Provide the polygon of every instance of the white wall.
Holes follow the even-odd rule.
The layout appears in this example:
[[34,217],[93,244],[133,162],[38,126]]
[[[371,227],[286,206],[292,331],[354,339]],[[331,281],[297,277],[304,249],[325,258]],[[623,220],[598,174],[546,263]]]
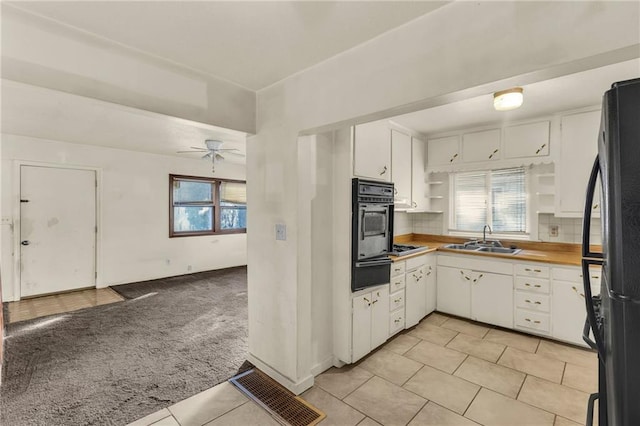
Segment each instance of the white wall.
[[[246,264],[246,234],[168,238],[169,173],[211,177],[211,163],[205,161],[91,146],[1,134],[1,202],[3,223],[10,221],[19,229],[15,210],[18,197],[15,193],[16,161],[35,162],[57,165],[90,167],[99,169],[100,183],[98,283],[99,287],[184,274],[191,272],[203,271]],[[15,299],[12,252],[14,236],[9,225],[2,225],[2,292],[5,302]],[[245,179],[245,166],[227,163],[216,164],[215,177]]]
[[[309,385],[309,373],[315,363],[310,353],[317,339],[311,327],[310,280],[306,264],[310,247],[300,244],[299,235],[309,234],[310,219],[301,216],[308,214],[311,198],[298,189],[298,184],[311,169],[307,156],[298,156],[298,132],[339,123],[347,124],[365,116],[369,119],[388,117],[429,105],[431,99],[482,85],[486,94],[499,89],[501,84],[491,82],[527,74],[520,84],[591,66],[602,66],[608,61],[629,59],[607,53],[622,48],[622,57],[632,51],[637,57],[639,16],[637,3],[587,2],[454,2],[427,15],[259,92],[257,98],[257,135],[248,142],[248,163],[249,197],[252,207],[248,218],[251,231],[248,241],[249,305],[249,348],[251,358],[291,389],[299,392]],[[273,227],[276,222],[284,222],[288,228],[288,241],[275,241]]]

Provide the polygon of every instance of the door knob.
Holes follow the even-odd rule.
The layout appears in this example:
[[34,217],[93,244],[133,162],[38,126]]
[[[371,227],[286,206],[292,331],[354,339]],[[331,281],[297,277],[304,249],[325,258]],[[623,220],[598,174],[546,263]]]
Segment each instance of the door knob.
[[22,245],[26,246],[30,244],[31,243],[27,240],[23,240],[22,242],[21,240],[21,245]]

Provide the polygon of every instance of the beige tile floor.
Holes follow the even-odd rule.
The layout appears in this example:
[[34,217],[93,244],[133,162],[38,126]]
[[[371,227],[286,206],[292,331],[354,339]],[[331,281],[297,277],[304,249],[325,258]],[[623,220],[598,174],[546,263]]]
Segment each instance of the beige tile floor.
[[[594,352],[527,335],[495,328],[482,324],[434,313],[423,320],[419,325],[396,336],[379,349],[354,365],[330,369],[315,378],[315,386],[302,394],[303,398],[327,414],[321,425],[359,426],[384,425],[534,425],[567,426],[585,424],[588,394],[597,390],[597,358]],[[161,425],[197,426],[204,425],[278,425],[272,417],[226,382],[131,424],[136,426]]]
[[110,288],[103,288],[97,289],[94,288],[26,299],[8,303],[8,323],[12,323],[50,315],[73,311],[86,308],[123,301],[124,299],[122,296]]

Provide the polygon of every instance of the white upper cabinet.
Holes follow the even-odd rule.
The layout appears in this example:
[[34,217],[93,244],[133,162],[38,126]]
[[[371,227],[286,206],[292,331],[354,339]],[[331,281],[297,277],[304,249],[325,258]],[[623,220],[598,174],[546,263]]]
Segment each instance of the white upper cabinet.
[[355,126],[354,133],[354,166],[353,175],[360,177],[385,181],[391,181],[391,132],[387,120],[375,121]]
[[544,156],[548,156],[550,151],[549,142],[549,131],[550,125],[549,121],[540,122],[504,127],[505,147],[505,158],[539,157]]
[[467,133],[462,136],[462,160],[466,162],[494,161],[500,159],[500,139],[501,133],[500,129],[494,129],[490,130],[482,131],[471,133]]
[[459,138],[458,136],[451,136],[449,137],[437,138],[428,140],[428,156],[427,156],[429,165],[446,165],[455,164],[461,161]]
[[412,201],[412,207],[416,209],[427,209],[429,206],[427,202],[425,175],[426,157],[425,142],[416,138],[412,138]]
[[[583,217],[586,188],[593,163],[597,154],[597,147],[600,122],[600,111],[591,111],[577,114],[568,115],[561,118],[561,139],[560,154],[556,169],[556,215],[567,217]],[[594,201],[594,205],[597,209],[598,202]]]
[[410,206],[412,194],[411,191],[412,169],[412,137],[396,130],[391,130],[391,179],[394,184],[395,194],[395,203]]

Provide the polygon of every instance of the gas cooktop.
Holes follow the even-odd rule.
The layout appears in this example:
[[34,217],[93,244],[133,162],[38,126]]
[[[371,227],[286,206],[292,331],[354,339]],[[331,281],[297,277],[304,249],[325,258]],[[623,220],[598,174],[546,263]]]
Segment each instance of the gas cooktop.
[[428,246],[420,246],[410,245],[394,244],[393,247],[392,252],[388,254],[395,256],[403,256],[423,251],[430,249]]

